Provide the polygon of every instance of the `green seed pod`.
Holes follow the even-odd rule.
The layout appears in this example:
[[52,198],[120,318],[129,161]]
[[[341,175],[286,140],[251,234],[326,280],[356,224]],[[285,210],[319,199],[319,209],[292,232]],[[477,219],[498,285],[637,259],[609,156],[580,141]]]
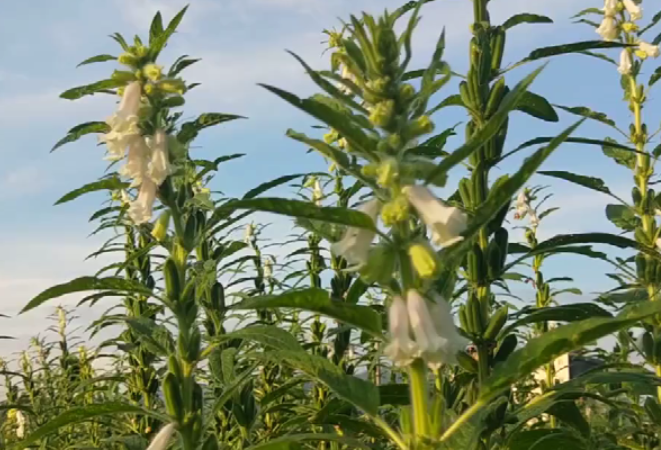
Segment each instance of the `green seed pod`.
[[474,107],[474,103],[471,97],[469,90],[468,85],[466,81],[462,81],[459,86],[460,94],[461,99],[465,107],[471,110],[475,109]]
[[496,230],[494,236],[493,240],[497,245],[500,251],[501,257],[500,267],[502,268],[505,266],[506,260],[508,253],[508,230],[502,227]]
[[502,62],[506,40],[506,31],[501,27],[499,26],[492,29],[492,39],[491,43],[492,53],[491,67],[493,72],[499,71],[502,65]]
[[508,306],[504,306],[499,308],[492,317],[486,330],[484,334],[484,339],[491,340],[495,339],[498,334],[502,329],[506,322],[508,317]]
[[487,248],[487,272],[489,280],[494,280],[498,279],[501,275],[502,267],[502,263],[503,259],[500,249],[494,238],[489,244]]
[[635,261],[637,277],[641,280],[645,280],[646,264],[646,259],[644,255],[640,253],[635,256]]
[[184,247],[187,251],[191,251],[194,249],[197,238],[197,220],[195,216],[191,214],[186,221],[183,242]]
[[171,355],[168,359],[168,368],[169,372],[174,374],[179,379],[183,377],[183,372],[175,355]]
[[120,71],[116,70],[111,74],[111,79],[120,82],[124,82],[128,83],[136,80],[137,78],[135,74],[135,73],[127,71]]
[[185,411],[179,384],[179,381],[173,373],[168,373],[163,382],[163,390],[165,399],[166,411],[170,416],[176,418],[179,422],[183,419]]
[[180,282],[179,271],[175,262],[170,258],[168,258],[165,263],[163,267],[164,279],[166,287],[166,295],[173,301],[178,301],[180,297],[181,293],[181,287]]
[[476,110],[481,111],[484,105],[482,96],[480,90],[480,85],[479,74],[476,70],[470,69],[467,77],[468,83],[468,89],[470,97],[474,106]]
[[655,364],[657,359],[655,353],[655,345],[654,340],[650,332],[645,332],[642,337],[642,350],[648,362]]
[[466,371],[474,374],[479,372],[477,361],[470,356],[464,352],[458,352],[456,356],[458,364]]
[[[642,200],[642,196],[638,187],[634,187],[632,190],[632,197],[633,203],[635,207],[640,207],[641,205]],[[655,197],[655,206],[658,207],[659,201]]]
[[494,84],[491,90],[485,111],[486,118],[490,118],[498,109],[505,94],[506,83],[504,77],[500,77]]
[[196,361],[199,359],[201,348],[201,334],[198,328],[193,328],[190,336],[189,341],[187,346],[186,357],[188,361]]
[[201,386],[197,383],[195,383],[193,389],[192,400],[193,398],[193,409],[196,410],[200,411],[203,409],[204,403],[203,396],[203,392]]
[[656,275],[658,263],[656,259],[649,258],[648,257],[646,261],[645,272],[645,278],[644,278],[647,283],[653,283]]
[[468,302],[469,313],[471,320],[475,327],[475,333],[481,335],[484,331],[486,327],[486,321],[483,315],[482,307],[479,300],[472,295]]
[[657,400],[652,397],[648,397],[645,402],[644,407],[648,415],[653,423],[657,424],[661,423],[661,408],[659,405]]
[[185,100],[184,97],[177,95],[166,98],[166,99],[163,100],[162,105],[163,106],[167,108],[174,108],[183,106],[185,104]]
[[400,408],[399,424],[402,434],[406,436],[408,435],[412,435],[413,430],[412,423],[412,412],[410,406],[405,406]]
[[465,330],[466,332],[471,333],[473,332],[473,329],[470,323],[469,316],[467,312],[467,308],[466,305],[460,305],[459,310],[458,309],[461,328]]
[[516,335],[510,334],[505,337],[501,343],[499,348],[494,358],[494,362],[499,363],[505,362],[509,356],[515,349],[517,345],[518,341]]
[[225,309],[225,304],[224,289],[223,285],[219,282],[215,282],[212,287],[210,296],[211,298],[211,304],[212,308],[216,311],[220,311]]
[[482,250],[479,245],[480,244],[474,243],[472,251],[476,258],[476,275],[477,273],[476,281],[478,284],[483,285],[487,278],[486,262]]
[[463,203],[464,207],[468,208],[472,208],[473,206],[471,192],[471,188],[470,181],[464,178],[460,180],[459,185],[459,193]]

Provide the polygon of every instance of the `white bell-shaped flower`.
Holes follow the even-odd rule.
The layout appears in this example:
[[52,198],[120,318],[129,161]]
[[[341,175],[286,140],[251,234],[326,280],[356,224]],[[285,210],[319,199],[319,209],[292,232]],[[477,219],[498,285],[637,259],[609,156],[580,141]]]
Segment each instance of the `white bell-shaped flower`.
[[515,207],[515,212],[514,217],[516,220],[520,220],[524,218],[527,214],[529,209],[529,205],[528,198],[525,191],[521,191],[518,195],[516,200]]
[[418,355],[418,348],[415,342],[411,338],[410,325],[406,302],[399,296],[395,296],[388,311],[390,341],[383,351],[385,355],[398,366],[403,367],[409,365]]
[[619,32],[616,19],[612,16],[605,16],[601,24],[596,31],[605,41],[613,41],[618,38]]
[[273,278],[273,263],[272,258],[268,257],[264,260],[263,265],[263,275],[266,280],[269,280]]
[[156,185],[160,186],[171,172],[171,168],[169,160],[167,141],[167,135],[164,130],[160,129],[156,131],[152,143],[151,159],[149,166],[148,175]]
[[315,178],[313,186],[312,199],[316,206],[322,206],[322,200],[324,196],[324,194],[323,189],[319,180],[319,179]]
[[132,180],[131,187],[137,187],[141,185],[147,172],[150,156],[150,151],[143,137],[138,134],[130,143],[127,161],[119,170],[120,175]]
[[605,16],[614,16],[616,15],[618,11],[617,10],[618,0],[605,0],[604,8],[603,11]]
[[158,186],[148,177],[145,177],[140,186],[138,197],[130,204],[128,212],[131,219],[135,224],[142,224],[151,220],[153,213],[153,207],[155,200]]
[[108,153],[105,159],[111,161],[117,161],[124,158],[126,150],[132,139],[139,135],[138,120],[138,113],[140,105],[142,92],[140,83],[136,81],[129,84],[125,89],[117,111],[105,121],[110,127],[109,133],[99,136],[99,142],[106,144]]
[[[366,264],[368,257],[370,248],[375,236],[375,232],[371,230],[362,228],[349,227],[340,241],[331,245],[331,252],[335,255],[342,256],[352,266],[348,269],[356,269]],[[369,216],[375,223],[381,207],[381,204],[378,199],[372,199],[358,207],[359,211]]]
[[164,450],[168,448],[171,439],[175,431],[175,426],[172,422],[162,428],[154,438],[149,446],[146,450]]
[[434,303],[428,301],[415,290],[409,290],[407,294],[407,308],[411,330],[414,336],[416,345],[421,357],[433,368],[437,368],[442,364],[456,364],[456,352],[464,349],[468,342],[457,331],[450,313],[449,305],[438,302]]
[[[356,82],[356,78],[354,74],[343,64],[341,68],[340,76],[344,79],[349,81]],[[338,89],[342,92],[347,95],[352,95],[353,93],[349,87],[342,83],[338,83]]]
[[620,57],[620,62],[618,68],[618,72],[623,75],[630,75],[633,64],[631,53],[626,49],[622,49]]
[[16,422],[16,434],[17,438],[22,439],[25,437],[25,429],[26,421],[25,417],[21,411],[20,410],[16,410],[15,416]]
[[644,42],[640,42],[638,47],[639,51],[643,52],[647,57],[651,57],[655,58],[659,57],[661,53],[660,50],[659,46],[651,44]]
[[255,234],[255,227],[254,223],[250,222],[246,227],[244,234],[244,243],[251,245]]
[[464,239],[461,235],[467,228],[467,215],[457,208],[449,206],[434,196],[432,192],[424,186],[415,185],[413,186],[407,186],[404,190],[409,202],[415,209],[422,220],[432,230],[432,241],[436,244],[444,246],[449,246]]
[[639,20],[643,18],[643,12],[641,7],[632,0],[623,0],[624,6],[630,16],[631,21],[635,21]]

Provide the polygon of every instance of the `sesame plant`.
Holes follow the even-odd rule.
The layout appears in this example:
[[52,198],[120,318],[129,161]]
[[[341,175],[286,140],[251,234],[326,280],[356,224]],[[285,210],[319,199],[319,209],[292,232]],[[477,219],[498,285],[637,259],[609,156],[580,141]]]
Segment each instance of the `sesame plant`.
[[[643,67],[659,55],[660,37],[647,39],[661,20],[661,12],[647,21],[639,1],[606,0],[604,7],[584,10],[574,18],[593,27],[601,38],[534,49],[523,60],[505,66],[509,30],[522,25],[554,27],[552,19],[525,11],[495,25],[490,13],[499,3],[474,0],[467,73],[457,73],[445,58],[445,31],[439,24],[436,44],[423,67],[412,66],[413,38],[430,0],[419,0],[379,14],[354,14],[326,30],[328,65],[315,69],[291,50],[290,54],[318,89],[306,99],[265,82],[258,88],[315,119],[313,128],[285,131],[301,150],[319,153],[319,165],[307,173],[277,174],[236,198],[218,192],[220,165],[250,155],[217,153],[212,160],[201,159],[193,142],[205,128],[245,118],[235,114],[210,112],[188,121],[187,93],[205,86],[184,79],[184,69],[201,60],[182,55],[167,66],[161,53],[185,17],[186,7],[165,24],[160,12],[152,19],[147,38],[112,35],[120,55],[101,54],[81,62],[118,64],[106,79],[67,90],[60,97],[73,100],[92,95],[118,100],[107,118],[72,127],[53,149],[95,133],[109,168],[103,176],[60,197],[59,205],[93,192],[105,194],[105,204],[90,217],[106,243],[91,256],[108,255],[115,259],[96,273],[50,287],[27,303],[24,313],[68,294],[83,294],[76,308],[105,304],[108,308],[93,322],[71,332],[74,314],[58,308],[58,327],[34,339],[30,350],[0,360],[4,397],[1,410],[0,449],[99,448],[117,450],[323,449],[444,450],[475,449],[656,449],[661,445],[661,372],[658,351],[661,305],[657,300],[659,253],[654,164],[661,151],[651,148],[658,131],[648,130],[642,115],[652,86],[661,78],[658,68],[642,85]],[[616,65],[633,122],[627,134],[603,113],[584,107],[555,105],[533,90],[547,60],[577,53]],[[555,196],[545,187],[526,188],[540,176],[568,181],[614,197],[605,214],[626,235],[594,232],[555,235],[545,239],[538,229],[557,208],[545,203]],[[542,168],[547,159],[567,143],[602,147],[603,153],[635,175],[631,205],[620,198],[599,178]],[[565,294],[581,294],[579,274],[552,274],[544,262],[571,256],[610,265],[617,288],[598,293],[592,301],[564,303]],[[520,113],[534,117],[542,129],[574,115],[559,134],[516,143],[509,137]],[[579,136],[585,120],[596,120],[619,132],[619,139]],[[278,215],[292,224],[285,235],[273,234],[268,221]],[[600,362],[578,372],[574,360]],[[287,188],[292,195],[268,196],[275,187]],[[603,245],[618,248],[618,256],[602,250]],[[522,243],[511,237],[523,227]],[[620,63],[607,55],[620,51]]]

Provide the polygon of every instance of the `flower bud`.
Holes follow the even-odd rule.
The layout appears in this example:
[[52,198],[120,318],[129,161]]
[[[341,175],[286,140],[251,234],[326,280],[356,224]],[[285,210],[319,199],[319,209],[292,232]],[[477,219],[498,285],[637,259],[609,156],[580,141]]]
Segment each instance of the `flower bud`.
[[376,106],[370,115],[369,119],[374,125],[382,127],[387,127],[392,122],[394,111],[395,104],[393,100],[386,100],[377,104]]
[[407,124],[406,131],[407,136],[411,137],[411,138],[420,136],[426,134],[431,133],[434,129],[434,124],[429,117],[430,116],[423,115],[410,122]]
[[166,92],[171,93],[175,93],[181,95],[183,95],[186,89],[185,83],[180,79],[165,79],[158,82],[158,88]]
[[144,86],[144,91],[146,95],[152,95],[155,93],[156,89],[155,85],[149,83]]
[[437,273],[439,265],[438,258],[435,252],[425,243],[413,243],[408,249],[408,253],[414,268],[420,277],[424,279],[429,279],[434,278]]
[[331,144],[338,140],[339,136],[338,132],[336,130],[332,129],[332,130],[325,134],[323,137],[324,142],[330,145]]
[[361,167],[361,172],[364,176],[372,178],[376,178],[379,168],[379,166],[375,164],[371,163],[369,164],[364,165],[366,166]]
[[149,51],[149,49],[143,45],[138,45],[135,49],[135,54],[138,58],[142,58],[146,57]]
[[402,100],[409,100],[415,96],[416,92],[414,87],[410,84],[407,83],[400,86],[399,91],[399,95]]
[[391,148],[395,150],[399,150],[402,144],[402,139],[400,135],[398,134],[392,134],[388,136],[387,140],[388,144]]
[[386,226],[391,226],[403,221],[409,217],[409,204],[407,198],[404,196],[399,196],[394,199],[383,206],[381,213],[381,218]]
[[119,63],[124,65],[133,67],[137,64],[137,60],[136,56],[130,53],[123,53],[118,57],[118,61]]
[[111,76],[111,79],[120,82],[127,82],[135,81],[136,77],[134,73],[126,71],[119,71],[115,70]]
[[398,178],[399,174],[397,161],[393,158],[389,158],[381,163],[377,170],[377,183],[383,187],[390,187]]
[[631,22],[626,22],[622,24],[621,25],[622,30],[628,33],[630,33],[635,32],[639,30],[639,28],[635,23]]
[[152,63],[143,67],[143,72],[146,78],[154,82],[159,80],[162,76],[162,67]]
[[167,235],[167,231],[169,226],[171,215],[171,211],[167,208],[160,216],[157,220],[155,224],[151,234],[156,240],[160,242],[164,241]]

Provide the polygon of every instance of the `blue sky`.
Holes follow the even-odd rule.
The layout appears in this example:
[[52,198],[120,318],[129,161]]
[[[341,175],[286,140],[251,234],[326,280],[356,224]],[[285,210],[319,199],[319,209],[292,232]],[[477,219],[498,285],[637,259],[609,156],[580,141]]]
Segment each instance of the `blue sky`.
[[[115,67],[111,62],[75,68],[85,58],[102,53],[119,54],[119,48],[107,35],[118,31],[128,37],[137,33],[145,37],[153,14],[159,9],[168,21],[186,2],[178,0],[35,1],[0,4],[0,132],[3,163],[0,167],[0,207],[5,212],[0,223],[0,247],[5,257],[0,261],[0,313],[13,314],[45,287],[93,272],[105,261],[82,261],[101,244],[98,238],[85,238],[94,229],[87,219],[104,198],[95,194],[63,206],[51,206],[61,195],[100,176],[105,169],[102,150],[90,136],[49,154],[50,147],[71,127],[87,120],[102,120],[112,112],[114,99],[100,95],[73,102],[57,98],[64,89],[105,78]],[[203,133],[196,143],[196,155],[208,157],[232,153],[247,153],[247,158],[222,166],[214,186],[229,195],[239,195],[265,180],[296,172],[326,170],[322,158],[306,154],[304,147],[283,137],[287,127],[307,132],[315,122],[255,85],[261,81],[305,96],[316,91],[299,66],[284,50],[294,50],[315,68],[328,68],[321,30],[339,25],[337,18],[365,10],[376,14],[385,7],[393,9],[404,2],[396,0],[192,0],[188,15],[161,58],[167,66],[181,53],[204,59],[183,73],[188,81],[203,82],[187,96],[186,118],[205,112],[225,112],[248,116],[249,120],[232,122]],[[630,118],[619,87],[619,75],[612,65],[582,56],[566,56],[554,59],[531,88],[554,103],[571,106],[585,105],[606,113],[627,129]],[[552,25],[519,26],[509,34],[505,63],[516,62],[537,47],[598,38],[591,27],[571,24],[569,17],[582,8],[601,6],[600,0],[492,0],[491,5],[493,23],[502,22],[514,13],[527,12],[549,15],[557,22]],[[466,70],[471,8],[470,1],[440,0],[422,8],[423,19],[415,37],[413,66],[424,67],[443,26],[447,33],[446,59],[457,72]],[[605,196],[561,183],[539,180],[555,187],[553,205],[563,208],[543,223],[542,234],[617,230],[604,219]],[[599,148],[565,145],[549,160],[546,170],[568,170],[604,178],[613,191],[628,198],[632,181],[629,172],[603,156]],[[554,275],[573,275],[585,292],[604,290],[611,285],[600,275],[607,266],[584,259],[564,258],[548,264]],[[574,118],[563,114],[559,124],[547,124],[516,112],[511,123],[508,149],[538,135],[553,136],[572,123]],[[45,330],[44,317],[53,310],[49,307],[2,322],[3,333],[25,337]],[[438,131],[466,119],[463,109],[444,109],[434,118]],[[582,126],[579,135],[603,139],[611,130],[595,123]],[[659,123],[660,109],[653,92],[645,115],[652,130]],[[511,84],[540,64],[530,64],[511,73]],[[522,159],[513,158],[502,165],[502,173],[515,170]],[[290,228],[288,221],[277,219],[271,230],[284,232]],[[461,144],[460,137],[449,141],[448,150]],[[88,320],[98,312],[78,311]],[[8,346],[15,350],[22,345],[23,339]],[[448,87],[441,95],[454,94],[454,87]],[[658,63],[648,64],[648,75]]]

